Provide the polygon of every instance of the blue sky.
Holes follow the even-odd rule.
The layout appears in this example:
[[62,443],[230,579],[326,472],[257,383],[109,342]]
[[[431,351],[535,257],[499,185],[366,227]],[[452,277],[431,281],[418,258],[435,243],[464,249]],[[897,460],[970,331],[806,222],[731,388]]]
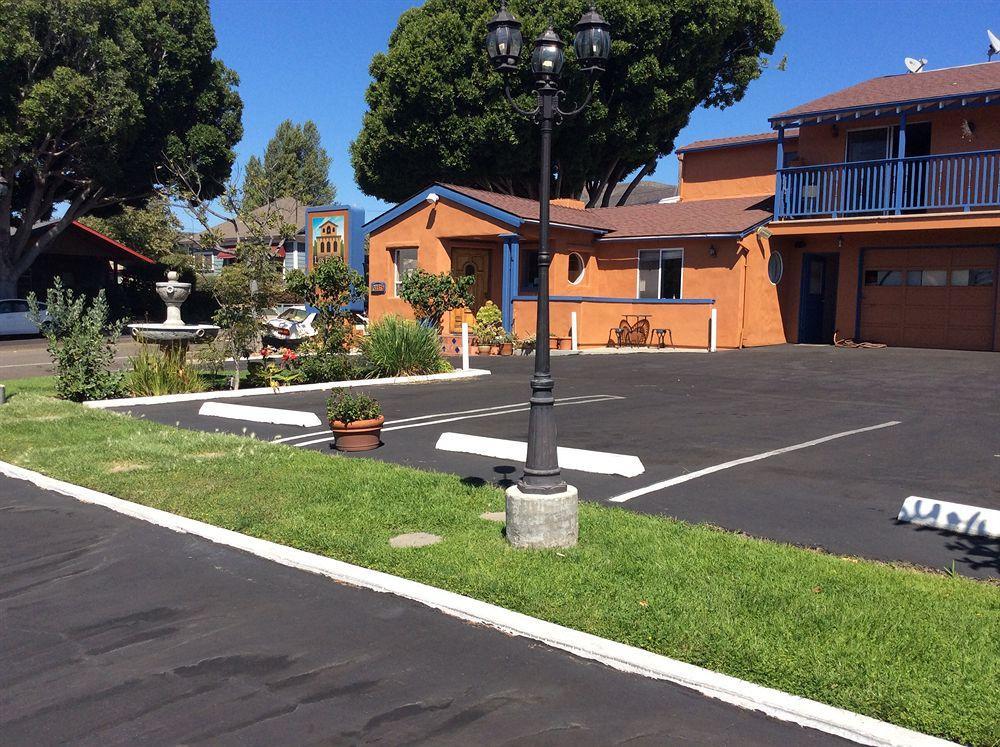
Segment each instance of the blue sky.
[[[261,154],[281,119],[315,120],[332,159],[331,178],[338,189],[338,201],[365,208],[369,219],[386,208],[381,202],[362,193],[355,185],[347,148],[360,129],[370,56],[384,48],[400,14],[419,0],[211,0],[212,15],[219,40],[218,56],[241,76],[240,92],[244,101],[244,138],[238,147],[240,165],[252,154]],[[677,146],[697,139],[766,131],[768,116],[842,87],[874,76],[904,72],[904,56],[927,57],[929,69],[985,61],[987,26],[1000,34],[1000,4],[992,0],[777,0],[786,30],[774,58],[788,57],[787,71],[769,70],[751,86],[743,101],[725,111],[698,109],[678,139]],[[664,156],[652,178],[670,183],[676,179],[676,158]]]

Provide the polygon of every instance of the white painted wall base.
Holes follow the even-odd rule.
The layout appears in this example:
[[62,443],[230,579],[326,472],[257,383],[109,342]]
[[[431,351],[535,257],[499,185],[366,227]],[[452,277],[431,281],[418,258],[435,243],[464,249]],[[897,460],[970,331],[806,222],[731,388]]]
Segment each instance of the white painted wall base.
[[[640,459],[636,456],[563,447],[557,447],[559,468],[576,470],[600,474],[615,474],[627,477],[634,477],[644,472],[644,467]],[[523,462],[526,460],[527,442],[446,432],[441,434],[436,445],[437,450],[474,454],[513,461]]]
[[204,402],[199,411],[199,415],[255,422],[306,427],[316,427],[322,425],[322,421],[316,414],[309,412],[275,408],[270,408],[232,404],[220,402]]
[[989,509],[975,506],[914,496],[910,496],[904,501],[896,520],[974,536],[982,536],[1000,539],[1000,510]]
[[852,712],[719,673],[618,642],[592,635],[438,588],[256,538],[118,498],[0,461],[0,474],[30,482],[42,488],[182,533],[188,533],[297,569],[326,576],[339,582],[409,599],[457,618],[528,638],[621,671],[675,683],[730,704],[864,744],[882,747],[942,747],[953,743]]

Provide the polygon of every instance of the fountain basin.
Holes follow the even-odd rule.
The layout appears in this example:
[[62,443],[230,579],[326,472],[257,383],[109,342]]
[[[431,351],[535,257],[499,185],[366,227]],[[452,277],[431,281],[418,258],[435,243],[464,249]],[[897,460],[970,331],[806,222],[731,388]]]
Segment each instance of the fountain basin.
[[210,342],[216,338],[221,330],[220,326],[203,324],[197,325],[181,324],[181,325],[157,323],[140,323],[128,325],[133,338],[140,343],[169,344],[174,343],[205,343]]

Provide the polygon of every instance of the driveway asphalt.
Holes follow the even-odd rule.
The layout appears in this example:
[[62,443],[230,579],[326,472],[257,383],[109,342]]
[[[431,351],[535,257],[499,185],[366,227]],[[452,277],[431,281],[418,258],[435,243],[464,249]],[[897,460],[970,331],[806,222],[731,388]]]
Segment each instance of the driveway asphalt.
[[[47,341],[40,337],[0,337],[0,382],[11,379],[48,375],[52,373],[52,365],[51,358],[47,351]],[[123,366],[129,357],[138,351],[139,345],[126,335],[117,342],[115,360],[119,366]]]
[[842,740],[720,703],[675,685],[622,673],[528,640],[467,624],[393,595],[342,586],[326,579],[37,489],[27,483],[0,477],[0,742],[6,745],[225,744],[305,744],[606,745],[610,744],[797,745],[847,744]]
[[[560,445],[640,456],[646,473],[630,478],[566,470],[563,476],[580,490],[581,497],[641,512],[666,515],[841,554],[908,563],[986,578],[1000,577],[1000,542],[896,522],[902,502],[910,495],[1000,509],[1000,358],[997,354],[905,349],[854,350],[820,346],[780,346],[712,354],[644,354],[553,357]],[[524,441],[532,358],[473,358],[473,365],[492,369],[490,377],[460,382],[365,388],[380,399],[387,419],[383,447],[364,456],[458,474],[469,480],[507,484],[521,473],[522,463],[435,449],[442,431]],[[329,432],[199,416],[200,402],[125,408],[121,410],[172,425],[252,435],[331,453]],[[311,411],[325,420],[325,391],[239,398],[238,404]],[[717,471],[650,491],[620,504],[612,498],[712,467],[833,436],[838,438]]]

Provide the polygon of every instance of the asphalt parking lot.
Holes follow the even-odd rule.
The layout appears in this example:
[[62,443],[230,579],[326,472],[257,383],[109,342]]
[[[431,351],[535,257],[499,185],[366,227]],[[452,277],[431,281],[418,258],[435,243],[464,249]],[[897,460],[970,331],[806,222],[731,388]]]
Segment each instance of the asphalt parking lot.
[[[582,498],[637,511],[709,523],[759,536],[840,554],[903,562],[981,577],[1000,577],[1000,542],[899,523],[895,519],[905,497],[914,496],[1000,509],[1000,357],[995,354],[903,349],[853,350],[819,346],[781,346],[712,354],[651,354],[553,357],[560,446],[638,456],[646,472],[632,477],[566,470],[565,478],[579,489]],[[436,443],[444,432],[524,441],[531,358],[473,358],[473,364],[490,368],[493,375],[472,381],[366,388],[382,402],[387,422],[382,447],[366,456],[504,485],[517,478],[523,465],[515,461],[437,450]],[[304,429],[199,416],[200,402],[122,408],[133,415],[190,428],[241,433],[348,458],[331,451],[327,428]],[[315,412],[325,422],[325,391],[240,398],[229,403]]]
[[847,741],[720,702],[674,684],[617,671],[532,641],[463,622],[425,606],[388,594],[350,587],[192,536],[164,529],[7,478],[0,478],[0,695],[0,743],[7,745],[273,745],[277,744],[594,745],[657,745],[683,743],[706,745],[839,745]]

